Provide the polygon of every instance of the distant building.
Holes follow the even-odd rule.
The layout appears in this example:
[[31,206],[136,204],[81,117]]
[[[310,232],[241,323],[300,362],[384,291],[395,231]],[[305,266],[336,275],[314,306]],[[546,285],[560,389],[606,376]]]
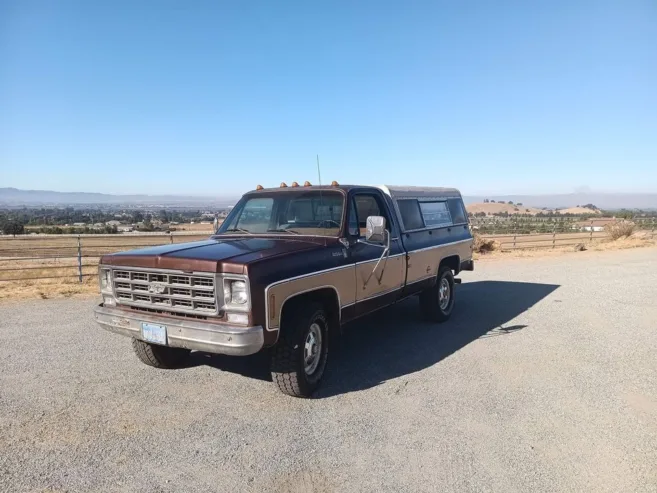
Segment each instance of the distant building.
[[117,226],[117,228],[120,224],[121,226],[121,222],[117,220],[112,220],[105,223],[105,224],[109,226]]
[[120,232],[124,233],[125,232],[131,232],[134,230],[133,226],[129,225],[120,225],[122,226],[117,226],[117,230]]
[[580,231],[591,232],[599,232],[604,231],[606,226],[614,223],[618,221],[616,218],[602,218],[600,219],[593,219],[588,221],[584,220],[577,223],[577,226],[579,226]]

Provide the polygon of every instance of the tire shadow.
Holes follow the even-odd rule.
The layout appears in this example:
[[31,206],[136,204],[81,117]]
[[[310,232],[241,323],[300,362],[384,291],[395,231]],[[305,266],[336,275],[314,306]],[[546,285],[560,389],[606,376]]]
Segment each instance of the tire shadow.
[[323,398],[373,387],[394,378],[420,371],[437,363],[478,338],[505,336],[526,328],[526,325],[506,325],[511,321],[557,289],[559,285],[498,281],[480,281],[456,285],[456,303],[450,321],[440,324],[422,321],[418,300],[414,297],[346,325],[338,347],[333,349],[323,384],[316,394],[315,398]]

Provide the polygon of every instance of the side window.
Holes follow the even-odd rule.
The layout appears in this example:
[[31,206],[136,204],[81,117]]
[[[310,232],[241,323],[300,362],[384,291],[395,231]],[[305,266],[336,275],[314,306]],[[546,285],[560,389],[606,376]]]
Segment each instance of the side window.
[[420,202],[420,207],[426,228],[444,227],[452,225],[452,221],[450,215],[446,202],[443,201],[439,202]]
[[372,216],[382,216],[386,218],[387,229],[390,229],[390,218],[389,218],[385,208],[381,207],[379,202],[376,196],[368,194],[359,194],[354,197],[356,220],[359,228],[359,232],[362,236],[366,228],[367,217]]
[[414,199],[404,199],[397,202],[405,230],[408,231],[419,229],[423,229],[425,227],[418,201]]
[[463,224],[467,223],[467,216],[464,210],[462,201],[459,199],[448,199],[448,205],[452,220],[453,224]]

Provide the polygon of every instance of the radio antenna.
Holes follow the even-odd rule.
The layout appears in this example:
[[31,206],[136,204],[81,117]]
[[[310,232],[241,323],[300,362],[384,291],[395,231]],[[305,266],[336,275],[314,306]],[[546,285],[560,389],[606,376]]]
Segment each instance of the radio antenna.
[[321,176],[319,158],[318,153],[316,156],[317,163],[317,167],[319,188],[320,208],[323,213],[323,201],[321,183]]

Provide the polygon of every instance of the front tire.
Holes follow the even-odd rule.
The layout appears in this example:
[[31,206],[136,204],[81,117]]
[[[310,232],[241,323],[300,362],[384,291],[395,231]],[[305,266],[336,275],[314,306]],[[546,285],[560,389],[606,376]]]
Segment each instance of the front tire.
[[271,369],[272,379],[282,393],[297,397],[310,397],[319,385],[325,369],[328,353],[329,322],[326,314],[322,306],[314,302],[306,306],[300,305],[289,308],[289,314],[283,321],[278,343],[272,348]]
[[175,348],[149,343],[133,338],[132,342],[133,350],[141,362],[149,366],[161,369],[170,369],[177,368],[182,364],[184,360],[188,358],[191,352],[190,350],[182,348]]
[[420,294],[420,305],[424,318],[430,321],[439,323],[447,321],[450,317],[455,303],[454,292],[454,276],[452,271],[447,265],[440,268],[435,285]]

